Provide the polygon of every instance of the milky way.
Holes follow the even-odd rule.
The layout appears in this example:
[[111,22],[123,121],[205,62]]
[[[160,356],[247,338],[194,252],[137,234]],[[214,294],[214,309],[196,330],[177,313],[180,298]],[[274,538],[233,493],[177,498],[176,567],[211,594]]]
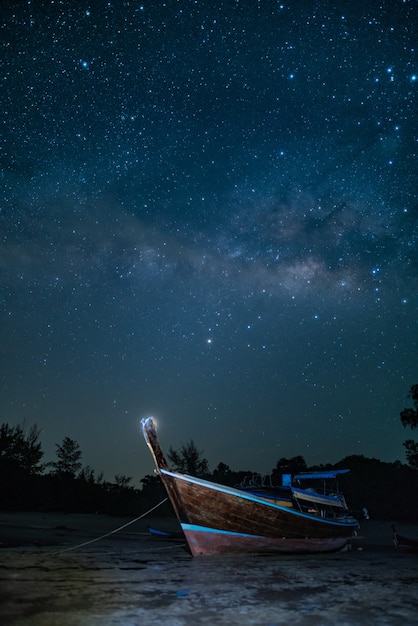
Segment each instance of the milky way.
[[411,435],[400,426],[399,413],[406,404],[409,387],[417,381],[417,181],[417,6],[412,0],[368,3],[242,1],[93,2],[4,1],[1,10],[2,71],[1,322],[1,421],[40,425],[47,459],[66,435],[79,441],[84,461],[110,478],[120,472],[139,478],[153,469],[138,433],[138,419],[150,413],[158,418],[164,443],[176,446],[193,437],[214,468],[220,460],[235,468],[269,472],[279,457],[302,454],[309,463],[334,462],[351,453],[404,461],[402,441]]

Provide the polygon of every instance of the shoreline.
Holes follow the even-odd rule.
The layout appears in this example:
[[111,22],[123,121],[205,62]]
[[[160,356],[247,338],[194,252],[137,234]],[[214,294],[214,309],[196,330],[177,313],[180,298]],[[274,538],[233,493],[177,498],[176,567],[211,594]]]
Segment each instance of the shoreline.
[[42,547],[75,544],[89,539],[97,541],[102,537],[115,540],[140,538],[148,535],[148,525],[154,525],[174,532],[179,530],[180,526],[175,518],[159,517],[152,517],[148,516],[141,518],[120,517],[101,514],[26,512],[0,512],[0,550],[13,547],[27,547],[31,546]]
[[[99,514],[86,514],[31,512],[0,512],[0,550],[12,547],[64,545],[71,543],[75,544],[88,539],[99,541],[101,537],[114,540],[129,539],[134,540],[139,537],[148,536],[148,525],[153,527],[172,532],[180,532],[180,526],[176,518],[169,516],[141,516],[137,518],[121,517]],[[393,523],[400,534],[414,538],[418,538],[418,524],[368,520],[361,523],[358,533],[350,542],[352,549],[382,548],[380,549],[394,548],[392,528]]]

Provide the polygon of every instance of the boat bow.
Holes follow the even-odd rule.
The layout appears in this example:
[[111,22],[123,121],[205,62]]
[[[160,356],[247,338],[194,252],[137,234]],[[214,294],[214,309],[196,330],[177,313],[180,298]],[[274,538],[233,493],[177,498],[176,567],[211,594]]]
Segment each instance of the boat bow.
[[140,423],[142,432],[145,440],[152,455],[158,473],[162,470],[169,470],[169,467],[159,444],[156,432],[156,424],[153,417],[142,418]]

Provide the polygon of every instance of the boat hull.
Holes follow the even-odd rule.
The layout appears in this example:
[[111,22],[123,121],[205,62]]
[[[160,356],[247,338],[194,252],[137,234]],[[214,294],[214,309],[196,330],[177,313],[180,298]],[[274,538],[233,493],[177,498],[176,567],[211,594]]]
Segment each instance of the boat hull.
[[276,552],[289,553],[328,552],[342,549],[357,527],[357,521],[342,522],[326,520],[299,512],[262,499],[242,491],[162,469],[161,476],[181,525],[193,556],[229,552]]
[[267,537],[247,535],[236,533],[227,533],[206,528],[196,528],[183,523],[182,528],[191,552],[194,556],[211,555],[229,553],[264,553],[301,554],[331,552],[339,551],[346,547],[348,538],[323,539],[312,538],[304,539],[282,539]]

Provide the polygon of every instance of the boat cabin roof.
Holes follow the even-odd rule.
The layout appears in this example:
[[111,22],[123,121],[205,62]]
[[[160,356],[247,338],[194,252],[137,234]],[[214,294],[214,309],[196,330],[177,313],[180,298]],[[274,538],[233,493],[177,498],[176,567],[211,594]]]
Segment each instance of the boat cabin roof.
[[339,475],[347,473],[351,470],[347,469],[342,469],[340,470],[334,470],[319,472],[313,472],[294,475],[294,479],[300,480],[319,479],[335,479]]

